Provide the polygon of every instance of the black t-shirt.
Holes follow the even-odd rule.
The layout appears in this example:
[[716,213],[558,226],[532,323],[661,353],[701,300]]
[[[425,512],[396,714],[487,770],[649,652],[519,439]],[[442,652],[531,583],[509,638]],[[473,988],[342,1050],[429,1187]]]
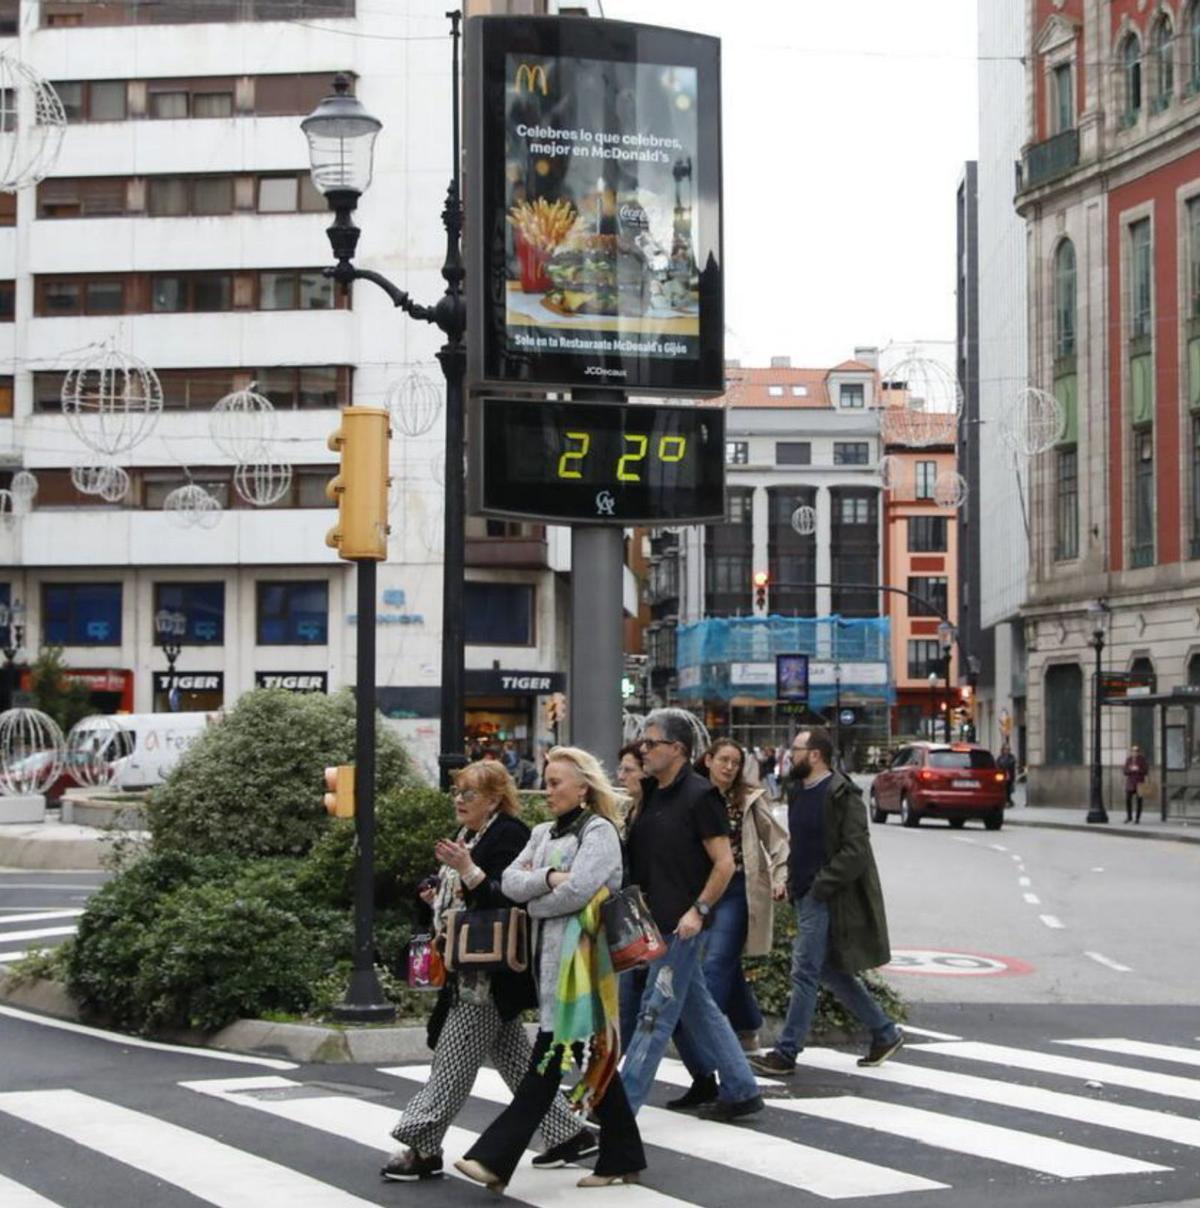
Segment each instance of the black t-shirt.
[[788,791],[788,814],[790,849],[789,864],[790,895],[795,901],[808,892],[817,874],[826,862],[824,816],[825,803],[832,784],[832,776],[828,775],[811,787],[806,787],[800,779],[793,782]]
[[680,918],[696,901],[711,872],[712,862],[702,841],[729,833],[729,818],[723,798],[713,784],[686,764],[672,783],[663,789],[651,778],[643,780],[643,805],[628,838],[631,878],[641,888],[664,938],[673,932]]

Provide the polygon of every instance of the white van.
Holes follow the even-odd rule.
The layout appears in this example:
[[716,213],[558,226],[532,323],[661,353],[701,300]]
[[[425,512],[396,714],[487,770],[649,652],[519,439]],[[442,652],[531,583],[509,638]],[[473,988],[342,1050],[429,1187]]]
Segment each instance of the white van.
[[[114,775],[111,784],[118,789],[139,789],[161,784],[184,754],[208,727],[220,720],[221,713],[190,712],[112,715],[103,728],[96,729],[96,741],[105,743],[102,758],[112,763]],[[81,731],[75,741],[86,745],[86,733]],[[116,722],[120,729],[112,729],[111,722]]]

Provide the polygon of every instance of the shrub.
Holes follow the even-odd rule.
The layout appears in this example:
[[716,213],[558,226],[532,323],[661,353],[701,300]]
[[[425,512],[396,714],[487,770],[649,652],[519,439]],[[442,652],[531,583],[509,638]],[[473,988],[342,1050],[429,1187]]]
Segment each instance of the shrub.
[[[145,813],[155,850],[207,854],[236,854],[248,857],[295,856],[306,853],[331,823],[322,805],[324,767],[354,760],[355,703],[351,693],[301,695],[274,688],[247,693],[219,724],[208,729],[177,765],[164,784],[152,793]],[[398,787],[409,780],[409,763],[400,741],[377,721],[376,785],[379,792]]]
[[83,682],[66,678],[67,666],[63,660],[61,647],[47,647],[42,649],[29,671],[33,700],[33,707],[49,715],[66,735],[77,722],[94,712],[89,690]]

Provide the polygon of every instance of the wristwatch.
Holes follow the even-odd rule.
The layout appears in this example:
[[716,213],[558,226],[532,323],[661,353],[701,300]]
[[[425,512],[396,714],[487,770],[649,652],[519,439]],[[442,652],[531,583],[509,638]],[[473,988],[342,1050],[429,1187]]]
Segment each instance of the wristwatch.
[[694,907],[703,919],[707,919],[711,912],[712,907],[708,904],[698,899],[694,904]]

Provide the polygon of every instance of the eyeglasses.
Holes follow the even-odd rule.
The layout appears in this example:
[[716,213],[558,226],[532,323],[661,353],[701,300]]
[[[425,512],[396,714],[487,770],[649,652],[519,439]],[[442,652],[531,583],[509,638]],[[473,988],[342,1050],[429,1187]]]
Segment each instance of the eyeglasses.
[[672,740],[659,740],[644,738],[638,742],[639,748],[643,750],[649,750],[660,745],[674,745]]
[[454,789],[451,794],[452,798],[462,800],[463,802],[470,803],[479,798],[480,794],[478,790],[472,789]]

